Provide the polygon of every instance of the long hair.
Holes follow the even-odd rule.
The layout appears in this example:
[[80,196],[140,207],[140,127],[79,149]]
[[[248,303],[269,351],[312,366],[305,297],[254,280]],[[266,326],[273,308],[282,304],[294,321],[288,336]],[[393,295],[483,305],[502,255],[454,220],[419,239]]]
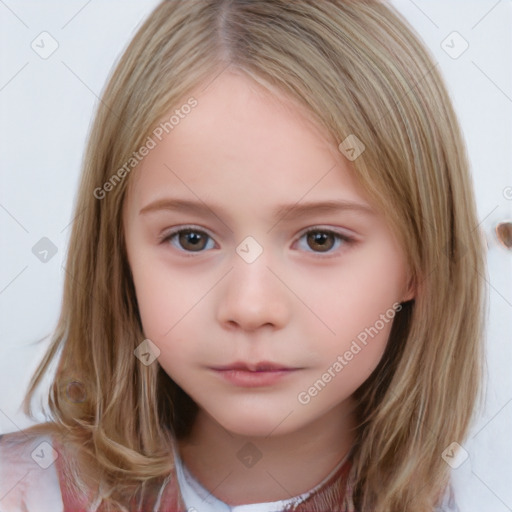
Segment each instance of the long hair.
[[122,496],[168,475],[174,465],[169,456],[172,439],[189,430],[195,414],[194,404],[157,365],[142,365],[133,352],[144,338],[126,252],[121,214],[134,157],[166,113],[188,102],[190,91],[213,80],[229,66],[246,74],[268,90],[283,93],[304,107],[336,145],[355,135],[365,146],[364,152],[352,162],[353,173],[385,217],[403,248],[418,294],[397,314],[382,362],[356,393],[359,424],[353,455],[354,498],[357,510],[379,512],[430,511],[448,483],[449,473],[441,454],[453,442],[463,443],[480,397],[482,360],[484,247],[479,232],[467,155],[458,122],[437,65],[406,20],[387,3],[367,0],[171,0],[160,3],[135,35],[116,66],[99,103],[87,147],[68,252],[62,309],[51,347],[33,377],[25,402],[28,411],[35,391],[54,360],[59,361],[48,399],[52,422],[34,429],[64,432],[68,445],[77,447],[91,473],[100,475],[104,510],[120,505]]

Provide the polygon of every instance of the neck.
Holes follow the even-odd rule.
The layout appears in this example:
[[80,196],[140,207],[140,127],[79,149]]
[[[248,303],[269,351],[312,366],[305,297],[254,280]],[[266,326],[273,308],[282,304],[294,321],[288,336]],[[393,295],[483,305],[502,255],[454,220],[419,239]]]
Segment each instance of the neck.
[[320,483],[348,453],[353,444],[355,435],[352,403],[346,401],[317,419],[298,430],[285,434],[263,437],[247,437],[230,433],[204,411],[200,409],[190,435],[178,443],[181,458],[189,470],[204,487],[220,500],[232,506],[236,505],[284,500],[305,493]]

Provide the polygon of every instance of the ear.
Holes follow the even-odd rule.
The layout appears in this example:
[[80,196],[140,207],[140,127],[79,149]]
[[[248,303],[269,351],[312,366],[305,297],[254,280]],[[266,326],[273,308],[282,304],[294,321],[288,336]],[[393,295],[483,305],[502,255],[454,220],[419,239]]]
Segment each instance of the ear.
[[408,282],[406,291],[402,297],[400,302],[406,302],[412,300],[416,297],[417,292],[416,279],[413,277],[411,277]]

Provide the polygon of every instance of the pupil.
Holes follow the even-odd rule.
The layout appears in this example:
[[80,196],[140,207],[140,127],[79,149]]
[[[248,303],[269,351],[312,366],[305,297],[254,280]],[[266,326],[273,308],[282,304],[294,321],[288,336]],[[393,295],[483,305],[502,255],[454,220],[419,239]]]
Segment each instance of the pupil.
[[187,247],[187,244],[193,248],[197,249],[198,248],[202,248],[200,247],[202,240],[203,236],[195,232],[190,231],[188,232],[183,232],[181,235],[180,244],[181,242],[182,246]]
[[329,243],[328,239],[332,236],[327,233],[316,232],[309,235],[309,242],[317,246],[316,248],[322,250],[319,252],[323,252],[328,250],[332,247],[332,243]]

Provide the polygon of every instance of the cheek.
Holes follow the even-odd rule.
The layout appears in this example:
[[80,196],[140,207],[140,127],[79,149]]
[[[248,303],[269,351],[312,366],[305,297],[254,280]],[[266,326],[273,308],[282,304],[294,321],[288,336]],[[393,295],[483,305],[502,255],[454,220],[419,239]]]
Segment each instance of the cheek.
[[[360,332],[377,324],[377,329],[385,331],[386,326],[390,325],[389,317],[394,319],[395,313],[394,305],[400,301],[401,273],[395,272],[393,268],[381,268],[377,266],[367,265],[360,268],[350,268],[344,269],[331,276],[330,285],[321,292],[310,293],[312,308],[323,321],[326,326],[336,334],[331,337],[345,340],[355,338]],[[381,319],[383,314],[386,318],[383,326]],[[323,329],[328,332],[327,328]]]
[[191,308],[187,305],[189,301],[182,294],[177,292],[179,285],[174,279],[172,286],[166,286],[167,279],[163,282],[154,266],[153,269],[144,272],[144,276],[140,275],[136,286],[137,298],[143,328],[144,336],[152,341],[160,351],[158,359],[159,363],[168,375],[179,376],[181,368],[188,368],[182,363],[188,360],[193,360],[198,356],[193,354],[194,344],[186,342],[194,334],[187,330],[187,309]]
[[187,368],[182,364],[186,361],[193,362],[201,361],[205,357],[204,348],[198,341],[203,339],[206,329],[201,321],[207,318],[207,300],[203,300],[210,287],[211,279],[191,276],[176,269],[170,269],[167,264],[156,261],[147,265],[148,258],[133,259],[132,271],[144,336],[149,339],[160,349],[159,362],[168,374],[179,375],[181,370]]
[[344,400],[353,394],[368,378],[378,365],[386,349],[393,321],[396,314],[394,309],[390,307],[388,315],[384,320],[365,311],[365,314],[355,315],[350,312],[341,314],[346,320],[340,319],[336,325],[336,336],[324,337],[324,344],[322,348],[322,360],[324,364],[318,366],[322,369],[316,374],[310,384],[314,386],[317,379],[330,381],[333,385],[329,384],[329,392],[324,395],[324,402],[329,403]]
[[400,309],[401,292],[405,276],[405,266],[400,254],[392,244],[381,244],[373,250],[359,253],[354,260],[346,261],[344,266],[331,273],[329,279],[322,278],[320,282],[329,283],[321,289],[310,288],[309,295],[313,310],[322,321],[312,317],[308,322],[309,338],[318,340],[318,334],[321,338],[321,343],[310,344],[311,357],[320,350],[323,354],[323,360],[328,367],[334,364],[341,356],[344,376],[342,380],[351,388],[355,389],[362,384],[378,364],[386,348],[393,322]]
[[141,257],[132,257],[131,266],[139,311],[145,335],[151,340],[156,342],[166,334],[179,320],[186,312],[184,308],[188,304],[187,291],[191,288],[186,286],[180,280],[178,274],[162,267],[158,262],[148,263],[148,259]]
[[392,240],[390,235],[385,232],[381,232],[379,237],[375,237],[374,242],[358,255],[358,260],[354,265],[350,282],[353,301],[361,305],[363,304],[374,321],[383,313],[396,302],[401,302],[407,271],[407,265],[403,254]]

